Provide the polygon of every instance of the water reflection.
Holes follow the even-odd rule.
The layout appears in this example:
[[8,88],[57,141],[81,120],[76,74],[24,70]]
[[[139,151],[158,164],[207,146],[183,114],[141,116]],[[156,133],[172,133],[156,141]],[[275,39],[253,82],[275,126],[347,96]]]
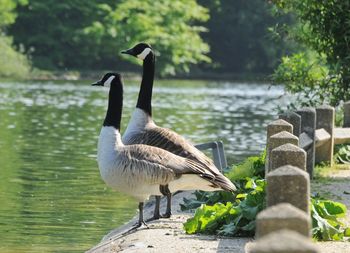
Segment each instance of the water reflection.
[[[135,214],[136,204],[134,200],[106,188],[100,178],[96,163],[96,142],[107,104],[107,90],[100,87],[91,87],[86,83],[28,82],[30,83],[0,83],[0,152],[1,166],[0,189],[0,252],[81,252],[95,244],[110,230],[126,221]],[[255,85],[224,83],[165,81],[157,81],[154,93],[154,118],[159,125],[171,128],[198,143],[220,139],[224,141],[229,163],[242,160],[245,156],[258,153],[263,149],[266,123],[276,116],[275,107],[286,102],[278,98],[283,92],[281,88],[275,87],[269,90],[267,85]],[[135,105],[138,88],[137,83],[127,81],[125,92],[125,106],[123,120],[123,130]]]

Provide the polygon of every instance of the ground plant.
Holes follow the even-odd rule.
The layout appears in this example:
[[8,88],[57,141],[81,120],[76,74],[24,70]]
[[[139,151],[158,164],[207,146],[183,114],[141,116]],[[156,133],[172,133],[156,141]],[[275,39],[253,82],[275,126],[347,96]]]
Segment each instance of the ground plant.
[[[195,199],[184,199],[184,204],[181,206],[182,210],[197,208],[193,217],[187,220],[184,225],[184,230],[189,234],[199,233],[204,234],[212,234],[226,236],[253,236],[255,232],[255,223],[257,214],[266,207],[266,201],[266,182],[263,174],[265,167],[265,151],[262,155],[248,158],[239,165],[233,165],[231,170],[225,174],[234,182],[237,187],[237,191],[235,194],[224,192],[213,192],[209,193],[198,191],[195,194]],[[319,241],[340,240],[350,240],[350,228],[346,228],[339,218],[344,217],[347,211],[346,206],[340,202],[324,199],[318,195],[314,195],[310,200],[312,224],[312,234],[314,239]],[[239,179],[242,175],[244,177]]]

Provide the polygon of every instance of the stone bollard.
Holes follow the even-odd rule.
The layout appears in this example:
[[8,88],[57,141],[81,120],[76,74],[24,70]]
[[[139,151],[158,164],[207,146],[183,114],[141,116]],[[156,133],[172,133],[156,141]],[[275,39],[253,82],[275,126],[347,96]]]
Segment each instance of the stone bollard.
[[300,133],[301,133],[300,128],[301,130],[301,116],[296,113],[291,111],[288,111],[284,113],[279,115],[279,118],[284,120],[293,125],[293,134],[298,137],[299,137]]
[[269,207],[261,212],[257,215],[256,224],[256,238],[260,238],[272,232],[282,229],[288,229],[299,233],[307,237],[311,237],[311,220],[309,215],[299,209],[288,203],[282,203]]
[[[273,135],[278,133],[284,131],[291,133],[293,132],[293,126],[289,123],[284,120],[280,119],[278,119],[268,124],[267,129],[267,134],[266,149],[268,152],[269,148],[269,138]],[[269,153],[267,152],[266,154],[265,171],[267,171],[269,163]]]
[[267,206],[272,206],[284,202],[289,203],[302,210],[309,214],[310,181],[308,173],[296,167],[290,165],[286,165],[278,168],[268,173],[266,178],[267,182]]
[[346,101],[348,102],[345,102],[343,106],[344,110],[344,118],[343,127],[345,128],[349,128],[350,126],[350,101]]
[[335,114],[335,110],[334,108],[330,106],[325,105],[320,107],[316,108],[316,129],[322,129],[322,128],[327,131],[330,136],[330,138],[325,142],[316,148],[315,157],[315,162],[319,163],[320,162],[329,162],[331,166],[333,162],[334,137],[334,128]]
[[314,108],[303,108],[295,112],[301,116],[301,133],[305,132],[313,141],[311,145],[305,150],[307,153],[307,165],[306,165],[308,173],[310,174],[310,178],[314,177],[313,176],[313,171],[315,163],[315,141],[316,119],[316,112]]
[[284,229],[269,234],[259,239],[254,243],[247,248],[247,253],[319,253],[321,252],[316,245],[315,245],[307,238],[303,236],[296,232]]
[[287,165],[291,165],[299,168],[305,171],[306,171],[306,152],[302,149],[295,145],[289,143],[280,146],[272,150],[270,154],[270,161],[269,172],[274,170],[282,166]]
[[284,120],[280,119],[274,121],[269,124],[268,123],[267,130],[267,139],[268,141],[269,137],[275,134],[280,132],[285,131],[292,133],[293,131],[293,127],[291,124]]
[[285,131],[282,131],[269,137],[268,144],[267,155],[270,157],[266,172],[270,171],[271,169],[271,163],[273,159],[272,159],[271,155],[271,151],[276,148],[282,145],[289,143],[298,146],[299,141],[298,137],[297,137],[289,132]]

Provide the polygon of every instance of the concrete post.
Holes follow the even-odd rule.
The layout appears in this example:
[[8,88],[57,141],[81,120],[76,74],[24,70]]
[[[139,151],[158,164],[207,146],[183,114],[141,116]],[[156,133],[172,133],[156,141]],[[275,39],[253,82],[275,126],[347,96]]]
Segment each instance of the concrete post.
[[252,245],[248,246],[247,253],[319,253],[321,252],[317,246],[313,244],[310,240],[296,232],[285,229],[281,230],[271,233],[259,239],[254,243]]
[[281,131],[283,132],[280,132],[271,136],[270,137],[268,141],[269,141],[267,146],[268,146],[267,152],[269,159],[270,157],[269,162],[267,168],[267,172],[271,170],[271,164],[272,160],[271,155],[271,151],[277,147],[289,143],[298,146],[299,140],[296,136],[286,131]]
[[262,237],[272,232],[282,229],[288,229],[299,233],[307,237],[311,237],[311,220],[309,215],[299,209],[288,203],[282,203],[269,207],[261,212],[257,215],[256,224],[256,238]]
[[280,119],[274,121],[269,124],[268,123],[267,130],[267,139],[268,141],[269,137],[273,135],[282,131],[286,131],[292,133],[293,131],[293,127],[291,124],[284,120]]
[[296,167],[290,165],[286,165],[268,173],[267,178],[267,206],[272,206],[279,203],[287,202],[304,211],[309,215],[310,211],[309,210],[310,184],[309,174],[306,172]]
[[295,145],[289,143],[278,147],[272,150],[270,154],[270,163],[269,172],[274,170],[282,166],[287,165],[291,165],[299,168],[305,171],[306,171],[306,152],[302,149]]
[[290,111],[288,111],[284,113],[279,115],[279,118],[284,120],[293,125],[293,134],[298,137],[300,137],[299,136],[301,132],[301,117],[297,113]]
[[313,143],[309,146],[307,150],[305,150],[307,153],[307,170],[310,175],[310,178],[314,177],[313,176],[313,171],[315,163],[315,141],[316,119],[316,112],[314,108],[303,108],[295,112],[301,116],[301,133],[304,132],[313,140]]
[[[293,132],[293,126],[289,123],[284,120],[280,119],[279,119],[270,123],[267,127],[267,132],[266,149],[268,152],[269,148],[269,138],[273,135],[278,133],[284,131],[291,133]],[[265,171],[267,171],[269,163],[269,154],[267,151],[266,158],[265,167]]]
[[322,145],[316,148],[315,157],[315,161],[316,163],[323,162],[329,162],[331,166],[333,162],[334,137],[334,128],[335,114],[335,110],[334,108],[330,106],[325,105],[320,107],[316,108],[316,129],[320,129],[322,128],[326,130],[329,134],[331,138],[326,142]]
[[349,128],[350,126],[350,101],[348,101],[344,103],[344,120],[343,127],[345,128]]

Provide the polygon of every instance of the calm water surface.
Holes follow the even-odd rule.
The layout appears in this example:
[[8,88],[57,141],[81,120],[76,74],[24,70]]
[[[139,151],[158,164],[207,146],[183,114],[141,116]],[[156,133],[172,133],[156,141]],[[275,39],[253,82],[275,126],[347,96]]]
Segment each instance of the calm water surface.
[[[0,252],[83,252],[98,243],[102,236],[135,215],[137,204],[133,199],[106,188],[100,177],[96,161],[96,147],[99,131],[104,118],[107,102],[108,89],[100,87],[90,87],[89,82],[29,82],[25,83],[7,82],[0,83],[0,246]],[[197,143],[223,139],[229,163],[240,161],[246,156],[259,153],[264,148],[266,124],[276,116],[276,107],[286,103],[281,96],[283,92],[282,87],[271,87],[264,85],[191,81],[157,81],[154,91],[154,119],[159,125],[171,128]],[[136,101],[139,81],[126,81],[123,123],[124,130]]]

